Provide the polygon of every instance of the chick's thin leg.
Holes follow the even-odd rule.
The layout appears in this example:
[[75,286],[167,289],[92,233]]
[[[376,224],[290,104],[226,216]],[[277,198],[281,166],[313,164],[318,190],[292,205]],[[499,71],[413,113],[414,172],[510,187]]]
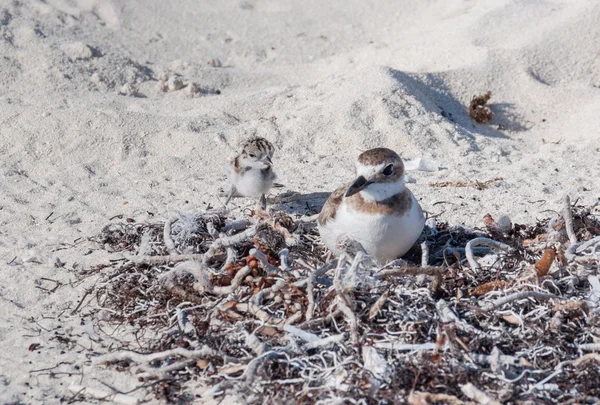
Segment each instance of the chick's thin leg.
[[233,185],[232,184],[230,192],[227,198],[227,199],[224,204],[224,206],[225,208],[235,194],[236,192],[237,191],[235,186]]
[[262,210],[266,210],[267,204],[266,198],[264,194],[262,194],[259,201],[259,205]]

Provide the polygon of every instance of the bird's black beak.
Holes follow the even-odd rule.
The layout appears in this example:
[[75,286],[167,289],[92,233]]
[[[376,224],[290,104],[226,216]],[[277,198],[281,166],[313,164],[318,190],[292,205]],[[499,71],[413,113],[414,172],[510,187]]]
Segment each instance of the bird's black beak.
[[369,180],[368,180],[363,176],[359,176],[355,181],[348,189],[345,194],[345,197],[349,197],[359,192],[365,188],[367,186],[373,182]]

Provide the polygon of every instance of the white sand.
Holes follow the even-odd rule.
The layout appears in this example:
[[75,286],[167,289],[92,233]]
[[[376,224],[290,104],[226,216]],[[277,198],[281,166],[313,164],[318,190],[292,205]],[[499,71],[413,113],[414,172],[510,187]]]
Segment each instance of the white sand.
[[[222,134],[233,146],[254,133],[273,140],[277,148],[275,163],[283,189],[305,192],[326,191],[352,178],[353,161],[360,151],[377,146],[393,147],[407,159],[424,157],[436,160],[443,169],[435,173],[411,172],[413,190],[426,210],[449,222],[481,227],[484,214],[508,214],[516,222],[533,222],[545,210],[558,209],[564,193],[588,205],[600,198],[600,6],[597,1],[384,1],[375,8],[362,1],[204,1],[186,0],[173,7],[163,0],[58,0],[0,3],[0,402],[59,403],[71,381],[103,389],[97,379],[126,391],[137,385],[134,378],[93,367],[85,356],[110,344],[71,311],[83,295],[87,284],[61,287],[51,295],[35,287],[54,288],[44,277],[67,283],[76,279],[73,271],[106,261],[108,254],[98,251],[84,255],[92,246],[84,239],[97,233],[116,214],[141,220],[164,217],[172,210],[205,210],[208,204],[218,205],[226,181],[222,167],[232,152],[215,138]],[[465,112],[471,97],[491,89],[494,118],[489,125],[476,125]],[[486,190],[430,187],[430,182],[487,180],[497,177],[505,178]],[[83,372],[83,378],[60,373],[54,377],[29,371],[57,365],[57,373]],[[57,326],[72,338],[73,344],[62,344],[54,334]],[[237,198],[233,205],[241,208],[255,203]],[[54,256],[67,264],[61,269],[51,264]],[[37,350],[27,351],[31,343],[41,343]]]

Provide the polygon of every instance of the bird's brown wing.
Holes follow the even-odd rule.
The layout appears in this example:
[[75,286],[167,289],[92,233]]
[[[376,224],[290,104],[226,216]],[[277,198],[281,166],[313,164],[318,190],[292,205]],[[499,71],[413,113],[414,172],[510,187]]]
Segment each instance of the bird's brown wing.
[[324,205],[319,215],[318,221],[320,225],[324,225],[330,220],[335,218],[337,210],[342,201],[344,195],[350,185],[351,184],[347,184],[340,187],[333,192],[332,193]]

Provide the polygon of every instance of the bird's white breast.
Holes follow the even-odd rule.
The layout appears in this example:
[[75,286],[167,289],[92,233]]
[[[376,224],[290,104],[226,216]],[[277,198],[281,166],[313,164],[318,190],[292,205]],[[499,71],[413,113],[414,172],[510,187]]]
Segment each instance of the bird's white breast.
[[424,226],[425,220],[417,200],[411,193],[412,204],[410,210],[402,215],[392,215],[374,214],[356,211],[344,200],[339,206],[335,218],[327,222],[324,226],[320,226],[321,237],[326,245],[333,251],[339,254],[338,241],[345,237],[358,241],[366,251],[380,264],[384,264],[405,254],[414,244],[420,236]]
[[275,174],[271,172],[265,177],[261,171],[262,167],[258,168],[254,168],[238,173],[231,173],[230,178],[231,181],[241,195],[249,197],[256,197],[267,193],[272,186],[275,178]]

